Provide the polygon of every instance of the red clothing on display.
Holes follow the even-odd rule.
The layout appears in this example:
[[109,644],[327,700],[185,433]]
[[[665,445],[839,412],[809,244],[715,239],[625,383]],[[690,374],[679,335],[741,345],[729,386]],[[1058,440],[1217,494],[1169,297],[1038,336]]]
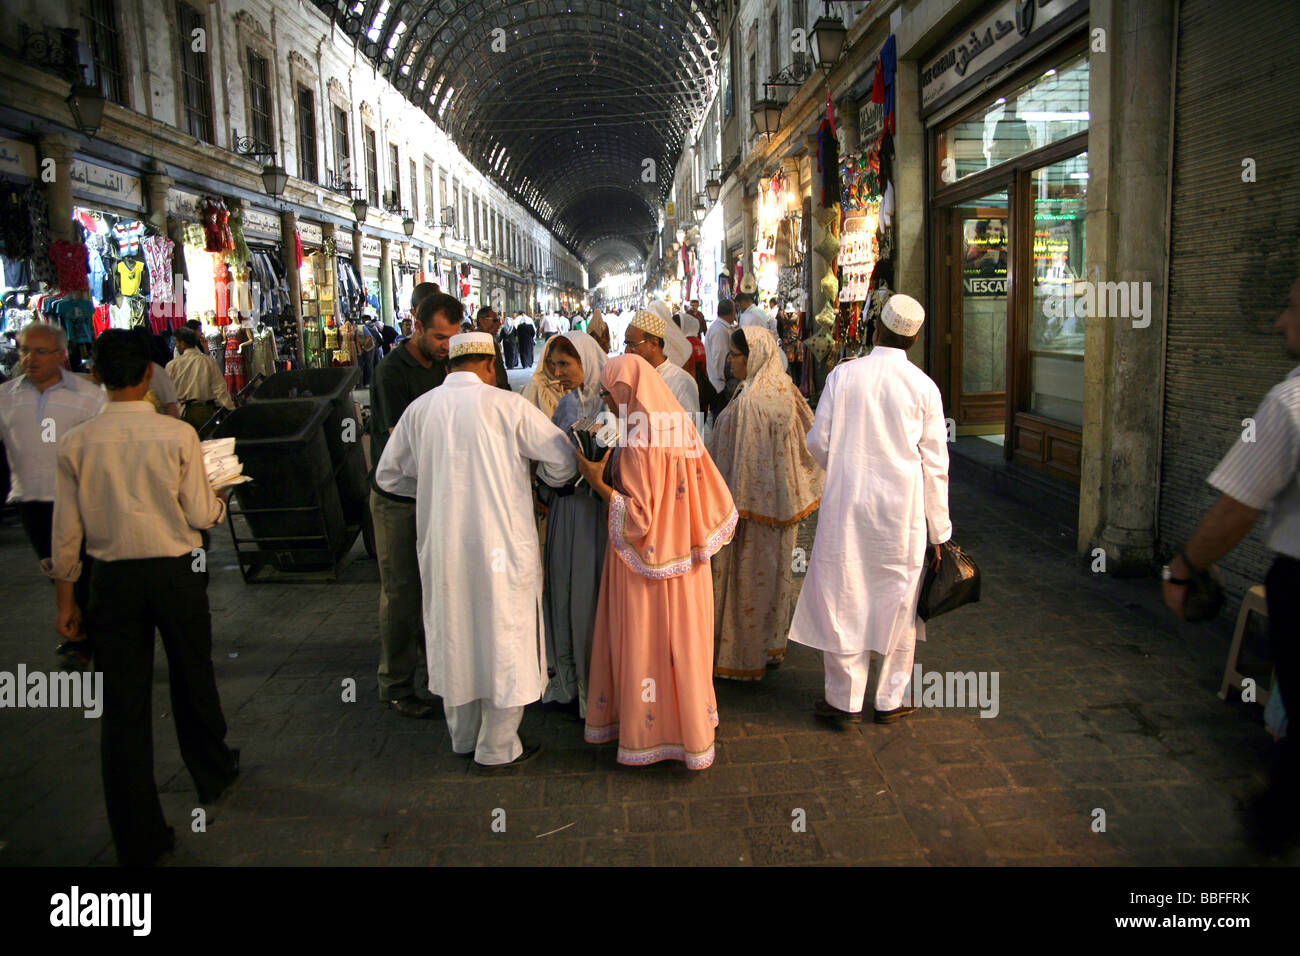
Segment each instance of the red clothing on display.
[[231,324],[231,319],[229,313],[230,300],[228,270],[224,262],[220,259],[213,259],[215,294],[215,316],[211,323],[218,326],[226,326]]
[[92,317],[92,329],[93,333],[96,337],[104,331],[111,327],[111,323],[108,304],[104,304],[95,308]]
[[242,329],[230,331],[226,338],[225,351],[225,377],[227,386],[232,396],[244,388],[247,383],[241,359],[240,348],[242,341]]
[[57,272],[57,281],[60,288],[65,292],[89,290],[88,276],[89,268],[88,252],[86,246],[80,243],[70,243],[57,240],[50,243],[48,253],[49,258],[54,262]]

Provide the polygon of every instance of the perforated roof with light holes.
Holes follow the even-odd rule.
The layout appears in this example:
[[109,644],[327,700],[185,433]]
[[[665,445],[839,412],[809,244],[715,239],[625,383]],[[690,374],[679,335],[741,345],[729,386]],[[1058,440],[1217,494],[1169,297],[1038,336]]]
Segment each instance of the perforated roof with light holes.
[[[544,221],[564,243],[594,267],[643,257],[648,253],[682,148],[716,88],[718,0],[525,0],[401,0],[316,0],[391,84],[445,128],[466,157]],[[643,181],[648,159],[653,161],[654,182]]]

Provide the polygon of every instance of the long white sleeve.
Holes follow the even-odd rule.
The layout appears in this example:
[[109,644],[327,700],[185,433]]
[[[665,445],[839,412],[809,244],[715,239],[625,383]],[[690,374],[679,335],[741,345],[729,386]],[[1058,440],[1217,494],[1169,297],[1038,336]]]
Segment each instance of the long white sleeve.
[[942,544],[952,537],[952,527],[950,518],[948,489],[949,479],[949,456],[947,446],[947,429],[943,411],[941,397],[937,387],[933,387],[926,408],[922,437],[918,446],[923,472],[924,494],[924,505],[930,544]]
[[571,440],[536,407],[521,397],[514,405],[521,411],[516,432],[520,449],[525,456],[538,463],[537,475],[543,482],[554,487],[563,486],[577,475],[576,450]]
[[417,417],[404,413],[389,437],[375,471],[375,482],[382,489],[390,493],[410,498],[416,497],[417,478],[417,463],[411,439],[414,426],[413,419]]

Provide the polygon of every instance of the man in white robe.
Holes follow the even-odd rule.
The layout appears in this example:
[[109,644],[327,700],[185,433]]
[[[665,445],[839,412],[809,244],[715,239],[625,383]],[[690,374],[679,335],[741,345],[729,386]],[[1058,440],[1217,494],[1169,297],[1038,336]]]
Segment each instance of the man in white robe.
[[645,309],[635,313],[629,323],[625,335],[626,351],[640,356],[656,369],[684,410],[690,413],[697,427],[701,427],[698,385],[695,380],[683,367],[692,355],[691,346],[682,332],[671,319],[666,303],[655,299]]
[[814,706],[817,715],[835,721],[860,722],[872,651],[883,656],[875,701],[875,721],[887,724],[916,711],[903,700],[911,675],[916,640],[924,640],[924,624],[916,615],[926,561],[952,533],[948,507],[948,458],[946,425],[938,386],[920,369],[908,361],[906,350],[916,339],[925,316],[922,305],[907,295],[897,294],[886,303],[871,354],[837,366],[828,377],[806,445],[826,473],[821,515],[836,518],[819,522],[808,572],[792,621],[788,640],[824,651],[825,697]]
[[451,338],[448,374],[443,384],[412,402],[394,429],[376,469],[376,482],[388,492],[415,497],[430,692],[442,697],[454,751],[486,768],[525,760],[537,753],[538,745],[524,746],[517,733],[525,705],[539,699],[548,681],[542,629],[542,568],[529,471],[530,460],[538,463],[537,476],[551,486],[561,487],[577,474],[574,445],[539,409],[515,393],[494,387],[495,347],[490,334],[468,332]]

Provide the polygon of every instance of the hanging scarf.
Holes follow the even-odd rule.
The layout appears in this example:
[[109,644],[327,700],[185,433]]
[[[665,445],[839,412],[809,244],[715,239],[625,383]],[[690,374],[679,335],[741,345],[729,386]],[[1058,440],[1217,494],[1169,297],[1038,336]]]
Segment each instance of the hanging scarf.
[[710,449],[718,468],[728,483],[740,517],[766,525],[788,527],[818,508],[825,475],[806,447],[806,437],[815,419],[811,408],[781,364],[776,340],[769,331],[760,327],[743,327],[749,350],[747,373],[736,394],[716,422]]
[[[702,444],[689,415],[685,415],[663,379],[645,360],[635,355],[620,355],[607,362],[600,381],[619,407],[627,409],[627,441],[621,446],[614,472],[615,491],[610,502],[609,522],[610,544],[631,571],[654,580],[676,577],[707,561],[733,537],[738,517],[732,497],[719,471]],[[677,435],[654,431],[652,423],[668,421]]]

